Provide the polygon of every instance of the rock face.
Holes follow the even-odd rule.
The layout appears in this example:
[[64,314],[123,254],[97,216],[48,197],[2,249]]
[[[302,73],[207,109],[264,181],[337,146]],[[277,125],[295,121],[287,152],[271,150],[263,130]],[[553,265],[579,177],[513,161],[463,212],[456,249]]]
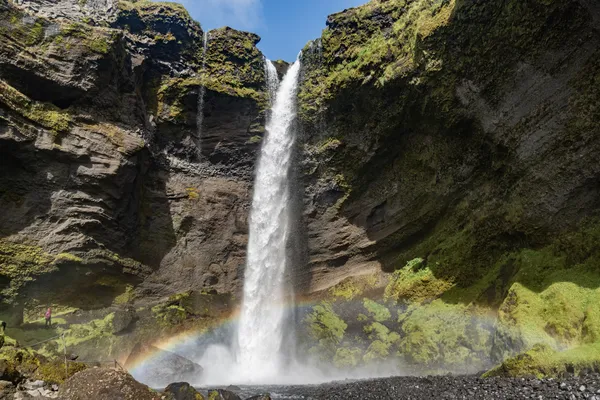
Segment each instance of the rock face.
[[[484,2],[469,0],[416,2],[377,1],[330,16],[323,37],[305,48],[302,58],[305,72],[299,97],[303,142],[301,158],[309,263],[298,279],[310,293],[333,287],[331,293],[352,297],[354,293],[336,285],[347,278],[379,270],[396,271],[386,299],[409,305],[397,322],[386,317],[383,328],[375,313],[370,314],[371,350],[353,347],[338,336],[340,363],[354,363],[355,358],[385,357],[397,351],[406,363],[429,366],[453,359],[459,365],[472,365],[491,349],[493,362],[542,342],[557,350],[597,341],[583,325],[600,326],[587,305],[595,300],[600,277],[596,268],[600,255],[592,242],[599,237],[600,167],[595,160],[600,149],[598,135],[600,64],[599,7],[586,0]],[[314,317],[342,311],[325,308],[314,310]],[[332,316],[330,328],[355,324],[355,318],[336,325]]]
[[[127,291],[128,299],[154,300],[192,289],[237,293],[245,252],[247,213],[255,155],[264,129],[265,94],[263,57],[254,45],[260,40],[256,35],[225,29],[209,32],[207,53],[203,52],[201,27],[177,4],[117,1],[71,1],[51,2],[39,0],[0,4],[0,77],[0,206],[6,210],[0,218],[0,288],[4,304],[11,304],[16,314],[25,306],[24,301],[67,305],[86,309],[107,307]],[[200,87],[205,86],[204,109],[198,110]],[[202,129],[197,124],[199,111],[204,114]],[[61,291],[52,290],[60,282]]]
[[[314,307],[306,315],[312,353],[345,367],[397,357],[405,364],[425,366],[427,373],[446,363],[454,370],[483,367],[544,344],[544,349],[521,359],[562,360],[552,351],[595,348],[600,341],[600,315],[592,305],[598,303],[600,219],[599,111],[600,97],[600,7],[590,0],[417,0],[409,1],[373,0],[366,5],[329,16],[323,36],[305,48],[299,102],[295,209],[302,218],[296,224],[294,272],[298,295],[334,299]],[[36,329],[48,304],[56,310],[55,324],[70,325],[69,350],[85,356],[119,357],[113,349],[131,350],[141,338],[146,342],[187,329],[203,331],[234,307],[243,275],[253,169],[264,130],[268,95],[265,89],[264,58],[256,46],[259,36],[226,28],[205,32],[179,4],[122,0],[20,0],[0,3],[0,218],[0,296],[10,326]],[[361,295],[363,314],[349,312]],[[287,70],[286,62],[274,62],[280,76]],[[359,344],[350,339],[357,331],[366,338]],[[55,353],[61,344],[52,342],[44,350]]]

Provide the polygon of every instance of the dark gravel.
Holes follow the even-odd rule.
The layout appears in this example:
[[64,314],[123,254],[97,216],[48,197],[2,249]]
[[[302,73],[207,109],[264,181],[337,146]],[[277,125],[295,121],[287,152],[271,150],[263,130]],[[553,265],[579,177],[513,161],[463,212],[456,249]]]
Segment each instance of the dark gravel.
[[477,376],[396,377],[359,381],[336,382],[319,385],[296,386],[242,387],[240,391],[236,391],[243,399],[259,393],[270,392],[273,399],[318,399],[345,400],[420,399],[541,399],[587,399],[600,400],[600,374],[589,374],[583,376],[552,379],[498,378],[481,379]]

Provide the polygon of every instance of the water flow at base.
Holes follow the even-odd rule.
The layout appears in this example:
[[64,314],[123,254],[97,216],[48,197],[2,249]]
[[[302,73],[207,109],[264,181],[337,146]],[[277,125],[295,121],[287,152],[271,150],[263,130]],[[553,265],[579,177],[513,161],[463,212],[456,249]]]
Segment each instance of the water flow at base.
[[[320,383],[337,379],[382,376],[398,373],[397,366],[381,364],[376,368],[363,368],[352,371],[339,370],[331,365],[324,369],[310,357],[297,357],[295,350],[294,322],[291,314],[294,309],[293,289],[286,281],[286,269],[293,267],[288,265],[287,243],[292,229],[290,174],[294,144],[294,120],[296,116],[296,98],[300,69],[300,61],[292,64],[280,84],[274,64],[265,59],[266,88],[269,93],[271,108],[267,118],[266,131],[258,161],[250,215],[249,234],[243,296],[239,320],[231,326],[166,349],[196,362],[204,368],[202,375],[190,383],[198,386],[235,384],[240,385],[301,384]],[[152,385],[150,376],[153,369],[151,363],[135,371],[135,377]]]

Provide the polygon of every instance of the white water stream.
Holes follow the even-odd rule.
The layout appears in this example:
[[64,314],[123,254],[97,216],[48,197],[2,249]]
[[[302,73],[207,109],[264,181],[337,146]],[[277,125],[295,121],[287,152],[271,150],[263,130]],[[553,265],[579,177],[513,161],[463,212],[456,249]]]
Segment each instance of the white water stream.
[[[197,131],[197,141],[196,145],[197,147],[198,155],[201,156],[202,125],[204,118],[204,101],[206,90],[204,82],[200,85],[197,103],[196,127]],[[201,71],[203,80],[205,79],[206,71],[206,64],[208,44],[208,31],[204,31],[203,38],[203,55]]]
[[[267,133],[263,142],[256,175],[250,218],[250,228],[244,286],[244,294],[237,335],[236,360],[242,371],[248,371],[252,380],[259,380],[264,377],[276,377],[281,373],[284,364],[282,348],[286,326],[286,301],[290,298],[286,294],[285,276],[287,260],[286,247],[290,229],[290,198],[289,175],[294,137],[291,129],[296,113],[296,96],[300,64],[297,60],[289,69],[278,88],[272,106],[272,111],[266,126]],[[273,88],[277,78],[275,67],[268,61],[267,72],[269,90]]]

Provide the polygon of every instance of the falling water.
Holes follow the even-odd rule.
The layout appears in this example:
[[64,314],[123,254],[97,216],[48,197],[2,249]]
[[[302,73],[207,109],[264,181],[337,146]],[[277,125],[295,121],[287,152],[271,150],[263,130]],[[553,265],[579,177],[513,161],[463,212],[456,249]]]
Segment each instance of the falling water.
[[[250,218],[250,228],[243,301],[237,335],[237,361],[241,371],[249,380],[258,381],[265,378],[272,378],[281,374],[284,361],[282,348],[286,318],[286,312],[283,305],[286,299],[286,294],[284,278],[287,263],[286,246],[290,228],[290,191],[288,178],[294,139],[291,128],[295,115],[295,103],[300,63],[298,61],[292,65],[283,79],[276,93],[272,108],[272,112],[266,126],[267,134],[263,143],[256,175]],[[274,69],[267,65],[270,85]]]
[[265,58],[264,63],[265,61],[265,70],[267,93],[268,93],[271,106],[273,105],[279,84],[279,80],[276,69],[273,63],[269,60]]
[[[199,89],[199,93],[197,103],[197,115],[196,119],[197,135],[197,149],[199,156],[201,153],[202,126],[204,117],[204,100],[206,89],[204,82],[203,82]],[[203,55],[201,71],[202,71],[202,79],[205,80],[205,72],[207,55],[208,39],[208,32],[204,30],[203,37]]]

